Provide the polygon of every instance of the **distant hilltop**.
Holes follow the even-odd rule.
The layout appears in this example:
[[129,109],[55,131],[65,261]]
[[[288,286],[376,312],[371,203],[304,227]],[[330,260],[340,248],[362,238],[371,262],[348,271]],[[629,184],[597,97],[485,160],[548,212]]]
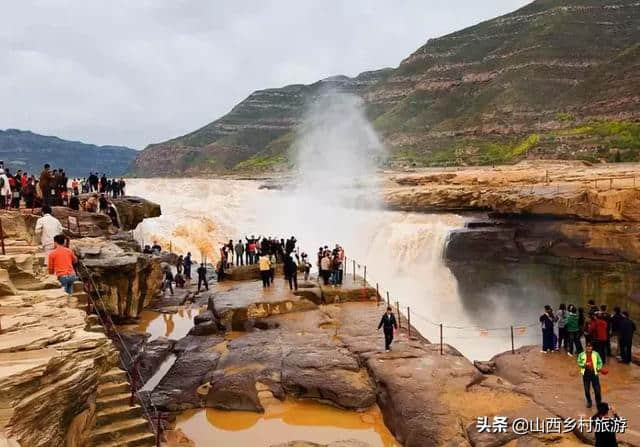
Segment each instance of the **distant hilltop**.
[[638,161],[640,150],[640,4],[637,0],[537,0],[517,11],[429,41],[401,62],[398,67],[362,73],[354,78],[336,76],[308,85],[293,85],[256,91],[221,118],[189,134],[145,147],[135,160],[134,171],[140,175],[198,175],[268,171],[292,168],[295,161],[292,144],[305,107],[327,90],[353,93],[363,98],[367,115],[390,151],[390,166],[431,166],[511,163],[525,158],[578,159],[593,161]]
[[136,150],[127,147],[117,146],[98,146],[75,141],[64,140],[54,136],[44,136],[28,131],[13,129],[8,129],[4,131],[0,130],[0,159],[4,161],[4,165],[14,172],[21,169],[31,173],[39,174],[45,163],[49,163],[53,168],[63,168],[69,177],[78,176],[82,177],[87,176],[90,171],[104,172],[111,176],[119,176],[125,174],[130,168],[137,154]]

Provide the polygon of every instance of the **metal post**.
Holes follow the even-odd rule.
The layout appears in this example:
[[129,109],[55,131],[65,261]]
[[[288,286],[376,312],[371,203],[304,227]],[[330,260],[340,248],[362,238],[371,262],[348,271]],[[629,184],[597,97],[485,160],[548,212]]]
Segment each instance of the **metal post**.
[[161,425],[160,418],[160,412],[156,410],[156,416],[157,414],[156,423],[156,447],[160,447],[161,436],[161,432],[160,423]]
[[411,335],[411,331],[410,314],[410,308],[408,305],[407,310],[407,324],[408,336],[410,339]]
[[387,306],[391,305],[390,304],[390,300],[389,293],[387,290],[386,294],[387,298]]
[[514,343],[514,330],[512,325],[510,328],[511,344],[512,355],[513,354],[515,354]]
[[396,307],[398,319],[398,327],[401,328],[401,316],[399,306],[399,301],[396,301]]
[[355,274],[356,268],[356,264],[355,260],[352,261],[353,265],[353,280],[355,283],[356,272]]
[[441,322],[440,327],[440,354],[443,355],[443,325]]
[[380,284],[376,283],[376,299],[377,305],[379,305],[380,299],[379,289],[379,285]]
[[2,254],[5,255],[5,247],[4,234],[1,218],[0,221],[0,239]]
[[364,270],[363,285],[366,286],[367,267],[368,266],[364,265]]

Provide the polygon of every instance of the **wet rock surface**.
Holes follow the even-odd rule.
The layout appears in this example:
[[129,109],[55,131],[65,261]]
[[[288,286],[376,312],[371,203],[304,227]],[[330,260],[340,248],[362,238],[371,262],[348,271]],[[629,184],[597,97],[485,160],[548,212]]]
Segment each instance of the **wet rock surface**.
[[369,447],[369,444],[356,440],[346,440],[342,441],[338,441],[328,444],[320,444],[312,442],[302,441],[295,441],[273,445],[269,447]]
[[201,385],[209,381],[218,362],[220,354],[213,352],[190,350],[182,353],[151,394],[151,400],[158,408],[174,411],[203,406],[203,397],[197,392]]
[[160,337],[156,339],[144,344],[143,351],[137,356],[137,366],[139,371],[140,371],[143,383],[149,380],[172,351],[175,341],[164,337]]
[[[580,442],[574,433],[550,435],[521,435],[508,428],[506,432],[490,437],[477,429],[477,417],[503,415],[512,420],[517,417],[532,419],[565,416],[579,417],[581,413],[564,413],[536,398],[519,382],[520,378],[502,373],[501,359],[472,363],[447,344],[441,356],[439,345],[432,345],[413,330],[412,337],[408,337],[404,318],[391,352],[383,352],[383,335],[376,328],[385,306],[367,301],[313,306],[308,310],[294,310],[245,320],[252,323],[249,332],[197,336],[190,335],[176,342],[172,351],[179,357],[170,372],[151,395],[155,403],[166,409],[190,408],[206,406],[227,410],[247,410],[261,412],[270,400],[288,396],[311,399],[349,409],[366,408],[377,402],[384,417],[385,424],[404,447],[432,445],[476,445],[481,446],[574,444]],[[276,279],[276,287],[265,292],[258,282],[213,284],[207,299],[208,307],[218,313],[220,308],[248,309],[256,302],[276,303],[292,295],[285,287],[278,288]],[[547,397],[560,384],[567,384],[567,379],[535,373],[530,380],[545,381]],[[215,314],[206,311],[195,320],[201,325],[215,320]],[[580,395],[572,397],[581,406]]]
[[[574,357],[570,357],[562,352],[547,354],[541,353],[539,347],[528,346],[516,350],[515,356],[510,353],[499,354],[491,360],[496,364],[495,375],[513,384],[515,391],[531,397],[536,403],[550,412],[563,418],[591,417],[595,411],[586,408],[582,380]],[[636,396],[640,395],[640,367],[634,364],[627,365],[610,358],[608,362],[608,375],[600,375],[603,400],[615,406],[619,415],[628,419],[629,426],[626,433],[618,435],[618,440],[631,445],[640,445],[640,422],[636,416],[638,405]],[[593,436],[589,433],[583,433],[584,439],[593,443]]]
[[369,407],[375,403],[374,385],[367,372],[360,365],[357,358],[346,349],[337,347],[333,344],[320,344],[318,340],[311,340],[310,346],[293,349],[284,357],[282,367],[282,383],[285,390],[289,393],[298,397],[313,398],[335,404],[342,407],[357,409]]
[[[442,356],[439,346],[430,344],[420,337],[407,338],[406,328],[400,331],[391,352],[382,352],[382,334],[374,332],[383,308],[364,303],[346,303],[339,306],[327,306],[326,310],[338,323],[338,338],[367,365],[371,377],[375,380],[377,401],[387,426],[403,446],[448,445],[502,445],[518,437],[513,432],[501,440],[494,439],[489,443],[484,443],[476,436],[476,417],[498,415],[510,417],[544,417],[553,415],[528,397],[516,392],[513,385],[494,376],[487,379],[471,363],[454,349],[446,345]],[[575,441],[575,437],[570,434],[560,436]],[[543,439],[542,444],[551,442]]]

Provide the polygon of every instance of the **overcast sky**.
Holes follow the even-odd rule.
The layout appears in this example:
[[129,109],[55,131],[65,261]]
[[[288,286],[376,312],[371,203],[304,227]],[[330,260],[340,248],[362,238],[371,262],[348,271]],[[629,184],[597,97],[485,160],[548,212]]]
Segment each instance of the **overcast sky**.
[[278,1],[212,0],[56,0],[8,0],[3,2],[0,17],[0,129],[17,128],[98,144],[119,144],[141,149],[148,144],[184,134],[218,118],[255,90],[295,83],[308,83],[336,74],[355,75],[363,71],[396,65],[430,38],[439,36],[516,9],[529,2],[525,0],[282,0]]

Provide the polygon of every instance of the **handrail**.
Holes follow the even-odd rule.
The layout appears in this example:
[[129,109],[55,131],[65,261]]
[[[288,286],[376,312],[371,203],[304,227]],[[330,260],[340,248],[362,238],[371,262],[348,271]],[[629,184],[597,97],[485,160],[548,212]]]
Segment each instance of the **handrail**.
[[[77,264],[84,269],[86,275],[102,306],[102,309],[98,308],[90,292],[86,292],[92,304],[101,323],[108,335],[115,335],[118,339],[123,350],[129,358],[130,364],[128,369],[126,362],[121,362],[128,377],[131,383],[132,393],[136,395],[146,415],[152,431],[156,436],[157,445],[159,445],[161,432],[160,415],[158,410],[151,399],[148,400],[156,417],[156,425],[154,426],[151,410],[146,406],[145,399],[138,393],[137,384],[137,378],[143,378],[137,365],[137,359],[140,353],[135,358],[127,348],[105,305],[98,288],[92,277],[89,269],[80,259]],[[133,370],[129,372],[129,367]]]

